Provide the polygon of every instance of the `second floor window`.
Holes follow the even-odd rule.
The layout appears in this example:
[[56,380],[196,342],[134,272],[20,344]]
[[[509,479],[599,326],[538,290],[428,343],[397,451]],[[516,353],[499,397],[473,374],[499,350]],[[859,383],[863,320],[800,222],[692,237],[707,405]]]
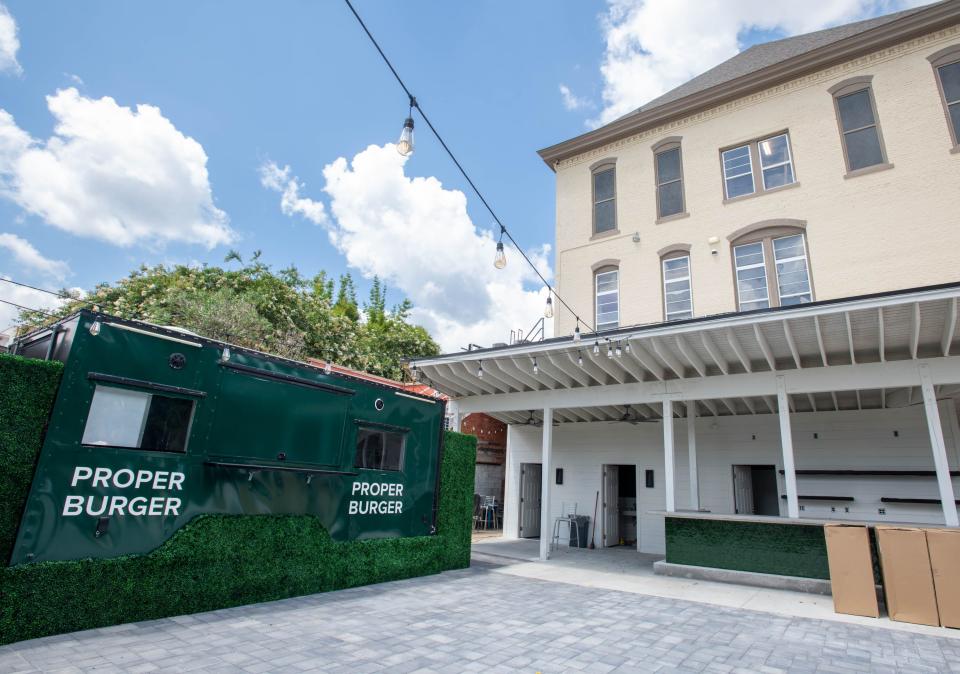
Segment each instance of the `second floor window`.
[[725,194],[727,200],[790,185],[796,181],[788,132],[762,138],[743,145],[725,150],[721,153],[722,159]]
[[880,132],[872,90],[868,82],[861,82],[834,91],[836,107],[847,171],[851,172],[886,163],[885,153]]
[[805,239],[801,232],[784,236],[767,236],[755,241],[734,246],[735,277],[739,310],[746,311],[774,306],[789,306],[813,301]]
[[662,263],[663,271],[665,318],[668,321],[680,320],[692,318],[692,302],[690,260],[688,254],[664,259]]
[[655,159],[657,190],[657,201],[658,219],[679,214],[684,212],[684,201],[682,177],[681,151],[679,145],[658,151],[655,155]]
[[594,235],[615,230],[616,226],[615,172],[615,168],[610,166],[601,168],[593,173],[593,227]]
[[934,62],[940,89],[944,102],[954,148],[960,146],[960,46],[956,46]]
[[614,329],[619,326],[619,272],[617,268],[608,268],[599,269],[595,275],[596,321],[596,329],[600,331]]

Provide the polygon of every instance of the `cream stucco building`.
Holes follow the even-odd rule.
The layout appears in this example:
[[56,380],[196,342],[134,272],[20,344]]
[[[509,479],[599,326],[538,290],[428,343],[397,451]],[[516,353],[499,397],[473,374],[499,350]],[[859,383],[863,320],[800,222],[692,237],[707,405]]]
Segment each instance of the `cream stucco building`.
[[712,567],[827,579],[822,524],[833,521],[958,526],[957,495],[960,490],[960,325],[960,0],[951,1],[753,47],[617,121],[539,152],[556,177],[556,275],[558,295],[555,338],[447,355],[411,363],[415,372],[450,396],[459,414],[486,412],[508,423],[503,532],[509,537],[540,537],[540,557],[550,556],[552,533],[571,511],[596,519],[589,534],[599,547],[623,545],[666,556],[666,568]]

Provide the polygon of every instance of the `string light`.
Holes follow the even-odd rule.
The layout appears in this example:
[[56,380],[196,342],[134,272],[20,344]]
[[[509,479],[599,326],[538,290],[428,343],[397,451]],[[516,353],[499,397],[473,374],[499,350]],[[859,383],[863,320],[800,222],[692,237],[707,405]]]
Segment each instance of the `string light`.
[[482,365],[482,361],[478,361],[478,368],[476,376],[479,378],[483,378],[484,373]]
[[573,336],[573,343],[579,343],[581,339],[581,334],[579,324],[579,319],[577,316],[576,320],[577,322]]
[[416,101],[414,97],[410,96],[410,107],[407,118],[405,119],[401,134],[396,146],[398,153],[405,157],[411,155],[414,150],[414,121],[412,115],[412,108],[416,105]]
[[621,346],[619,340],[616,345],[615,351],[615,355],[618,357],[622,357],[622,351]]
[[533,357],[532,362],[532,370],[534,375],[538,374],[539,370],[536,357]]
[[598,355],[600,351],[599,342],[595,341],[593,348],[593,353],[594,355]]
[[583,367],[583,360],[582,353],[579,349],[578,352],[578,358],[577,362],[578,366]]
[[[405,134],[409,131],[409,149],[413,152],[413,127],[412,110],[416,109],[436,139],[489,213],[500,228],[500,237],[494,263],[497,269],[502,269],[506,264],[502,238],[506,236],[536,275],[551,292],[556,295],[558,300],[571,314],[576,314],[566,301],[551,286],[540,270],[526,254],[500,220],[486,199],[468,174],[408,88],[354,7],[350,0],[344,0],[346,4],[408,98],[410,109],[410,116],[405,121],[401,141],[397,146],[400,153]],[[593,333],[597,331],[584,321],[585,326]]]
[[607,355],[608,359],[613,357],[613,349],[612,344],[608,342],[607,351]]
[[553,318],[554,314],[553,306],[552,301],[552,297],[548,295],[546,302],[544,313],[544,317],[547,319]]
[[624,348],[625,352],[629,354],[631,351],[631,346],[629,340],[627,340],[625,346],[624,344]]

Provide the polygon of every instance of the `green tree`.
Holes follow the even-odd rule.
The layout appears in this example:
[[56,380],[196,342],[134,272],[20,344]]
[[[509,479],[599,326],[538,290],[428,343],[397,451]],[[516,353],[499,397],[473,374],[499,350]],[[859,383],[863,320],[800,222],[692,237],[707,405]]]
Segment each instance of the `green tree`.
[[[228,267],[142,266],[116,283],[100,283],[82,300],[68,301],[55,312],[58,318],[94,303],[104,313],[165,325],[175,325],[218,340],[298,360],[313,357],[400,380],[404,375],[401,358],[436,355],[440,350],[425,329],[408,321],[412,305],[406,299],[390,311],[385,310],[386,288],[376,277],[362,315],[357,304],[355,284],[349,273],[341,276],[336,284],[323,270],[308,279],[294,266],[275,272],[261,261],[257,250],[246,264],[235,250],[229,252],[224,262]],[[38,312],[22,312],[21,317],[25,330],[50,323],[54,319]]]

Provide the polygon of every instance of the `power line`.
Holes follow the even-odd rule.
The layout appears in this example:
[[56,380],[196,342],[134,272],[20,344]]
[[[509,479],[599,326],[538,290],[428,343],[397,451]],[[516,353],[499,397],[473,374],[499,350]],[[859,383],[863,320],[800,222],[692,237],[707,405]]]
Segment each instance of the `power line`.
[[0,281],[6,282],[15,285],[25,288],[45,293],[64,299],[78,302],[92,306],[96,306],[95,303],[91,302],[62,293],[42,288],[21,282],[16,281],[12,279],[4,277],[0,277]]
[[0,303],[6,304],[14,307],[20,310],[25,311],[37,312],[51,318],[60,318],[54,314],[38,309],[28,307],[12,302],[6,300],[0,299]]
[[570,313],[574,315],[578,325],[582,322],[591,332],[596,333],[595,328],[581,318],[556,291],[526,254],[498,217],[490,205],[429,119],[415,97],[410,91],[354,7],[350,0],[344,0],[346,4],[366,34],[401,87],[408,97],[411,109],[415,108],[426,123],[431,131],[474,192],[500,228],[501,236],[505,235],[548,289]]

